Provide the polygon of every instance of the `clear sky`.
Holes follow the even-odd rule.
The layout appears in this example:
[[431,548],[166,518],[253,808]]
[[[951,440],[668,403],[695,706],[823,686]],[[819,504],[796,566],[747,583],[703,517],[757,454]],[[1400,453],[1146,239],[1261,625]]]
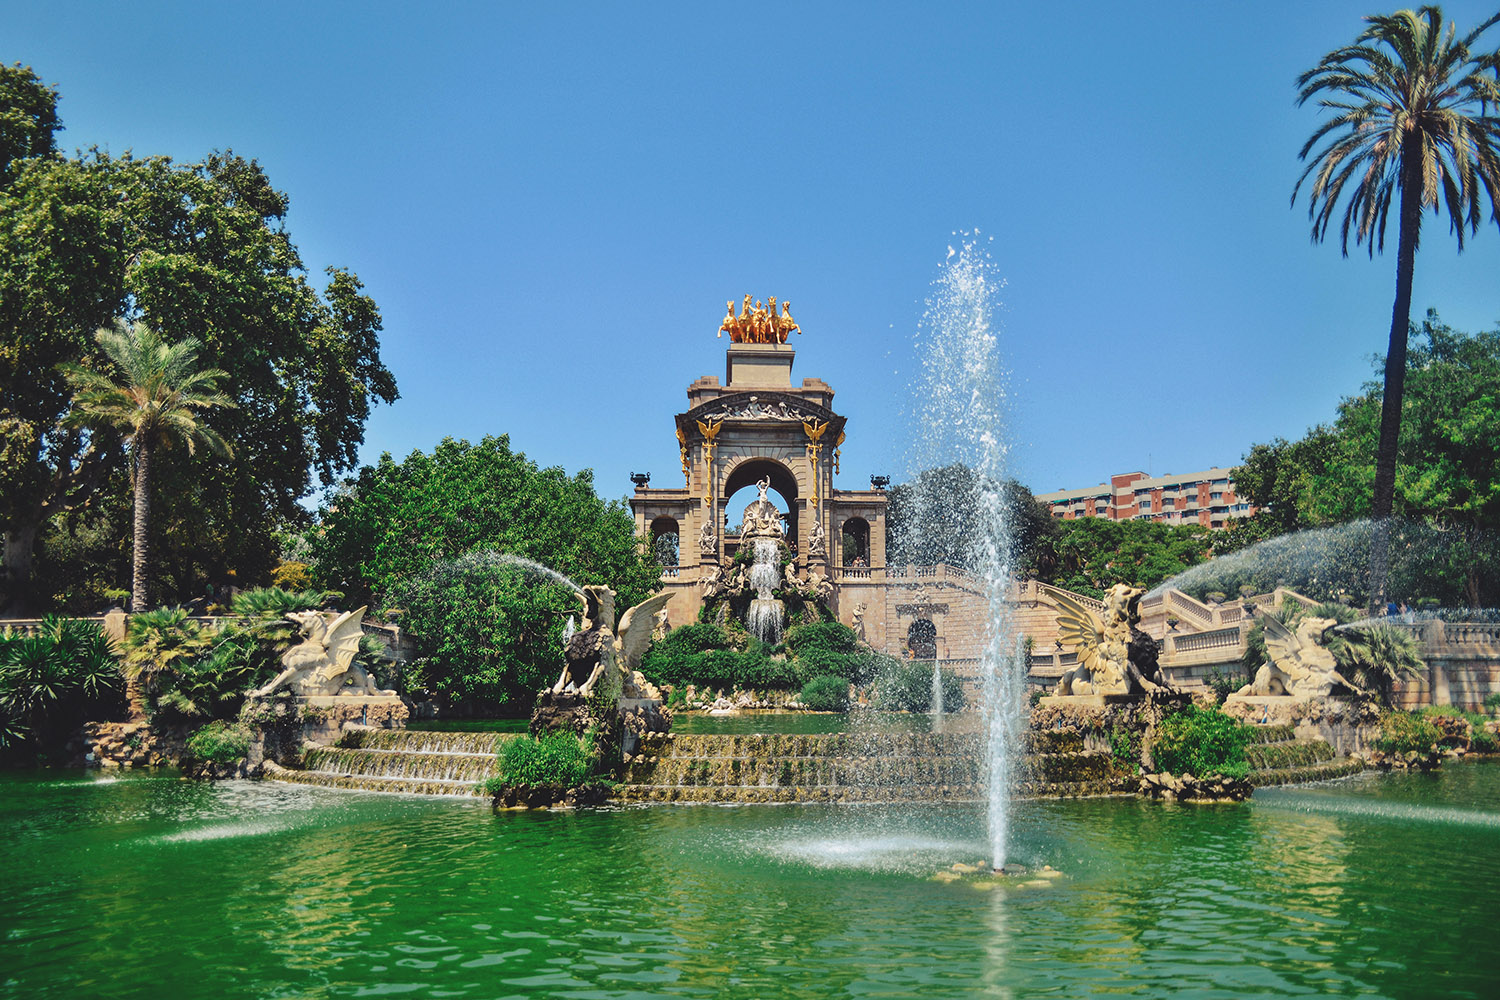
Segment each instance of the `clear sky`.
[[[802,329],[794,375],[828,380],[849,423],[839,486],[864,488],[871,473],[902,475],[908,432],[900,416],[914,370],[911,339],[954,233],[978,230],[1006,283],[1000,343],[1012,376],[1013,472],[1036,492],[1089,485],[1116,471],[1183,472],[1237,462],[1253,442],[1299,435],[1365,381],[1388,333],[1396,260],[1310,244],[1306,204],[1289,207],[1300,145],[1321,121],[1316,109],[1295,107],[1294,77],[1358,33],[1370,3],[1314,3],[636,4],[0,3],[0,60],[29,64],[61,90],[62,144],[195,159],[218,147],[256,158],[292,200],[288,226],[311,272],[335,263],[355,270],[383,311],[382,353],[404,397],[369,422],[364,459],[500,432],[541,464],[593,469],[606,497],[629,493],[628,472],[651,471],[653,487],[681,485],[672,421],[694,377],[722,373],[725,342],[714,337],[727,298],[789,298]],[[1500,232],[1491,224],[1460,257],[1445,224],[1427,223],[1417,265],[1413,315],[1435,306],[1458,329],[1488,329],[1500,322]],[[1491,0],[1444,5],[1464,29],[1496,10]]]

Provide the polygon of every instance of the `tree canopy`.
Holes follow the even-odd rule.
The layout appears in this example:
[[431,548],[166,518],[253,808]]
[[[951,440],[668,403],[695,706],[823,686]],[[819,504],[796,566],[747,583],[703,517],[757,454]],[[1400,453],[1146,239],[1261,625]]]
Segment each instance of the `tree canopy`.
[[635,522],[622,500],[606,501],[597,496],[589,469],[570,477],[560,467],[543,468],[511,448],[508,436],[483,438],[478,444],[445,438],[430,455],[416,451],[398,464],[388,453],[374,466],[365,466],[320,512],[320,527],[310,536],[314,576],[320,586],[344,592],[349,607],[367,603],[395,613],[421,649],[409,680],[446,700],[493,709],[515,706],[528,700],[561,669],[562,624],[580,608],[571,591],[515,560],[530,560],[582,583],[607,584],[616,590],[616,611],[620,614],[659,588],[661,568],[635,537]]
[[1045,537],[1036,551],[1036,575],[1040,581],[1097,598],[1116,583],[1152,588],[1209,558],[1210,531],[1198,525],[1171,525],[1148,520],[1116,520],[1086,517],[1055,522],[1056,532]]
[[4,604],[47,605],[79,590],[78,577],[119,557],[129,528],[112,513],[129,495],[130,483],[118,435],[62,426],[71,393],[61,365],[95,365],[94,331],[117,319],[136,320],[202,344],[201,362],[226,373],[220,388],[238,405],[217,423],[222,436],[236,443],[234,459],[211,459],[190,470],[169,460],[159,464],[158,544],[166,598],[185,596],[208,579],[237,571],[241,582],[264,578],[274,564],[272,533],[279,523],[304,516],[297,502],[319,481],[328,486],[354,467],[371,405],[397,399],[397,385],[379,357],[380,312],[353,272],[331,267],[323,290],[315,288],[284,223],[288,202],[257,162],[224,150],[195,163],[91,151],[73,158],[52,151],[56,93],[9,69],[0,90],[0,141],[15,157],[0,179],[0,528],[4,535]]
[[[1452,330],[1431,310],[1422,323],[1411,328],[1415,346],[1407,354],[1399,469],[1393,492],[1393,513],[1410,523],[1397,531],[1392,560],[1414,563],[1399,571],[1393,566],[1392,596],[1406,600],[1425,595],[1477,605],[1498,600],[1485,567],[1496,564],[1500,531],[1500,329],[1473,335]],[[1373,378],[1359,395],[1341,400],[1334,423],[1313,428],[1299,441],[1278,440],[1253,446],[1234,476],[1242,491],[1261,509],[1255,519],[1272,534],[1350,522],[1372,516],[1371,484],[1375,475],[1375,443],[1379,434],[1383,382]]]
[[976,471],[961,463],[921,472],[909,482],[894,486],[888,491],[887,526],[887,562],[889,566],[947,564],[971,568],[976,537],[982,530],[983,494],[997,491],[1004,499],[1006,523],[1012,533],[1012,556],[1020,563],[1028,560],[1041,542],[1055,531],[1050,511],[1036,500],[1026,487],[1012,479],[1001,483],[987,482]]

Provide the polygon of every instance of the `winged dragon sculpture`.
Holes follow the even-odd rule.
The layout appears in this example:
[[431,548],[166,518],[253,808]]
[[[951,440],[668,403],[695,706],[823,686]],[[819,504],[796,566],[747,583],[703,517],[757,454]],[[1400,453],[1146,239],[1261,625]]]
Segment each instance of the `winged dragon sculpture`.
[[299,625],[304,636],[303,641],[287,650],[282,657],[283,671],[271,682],[251,692],[252,696],[266,696],[286,684],[299,696],[374,695],[394,696],[397,692],[378,689],[367,671],[354,662],[362,632],[362,622],[367,606],[354,611],[341,613],[311,611],[288,613],[286,618]]
[[1077,665],[1060,678],[1056,693],[1062,695],[1084,695],[1174,693],[1159,671],[1155,640],[1134,626],[1140,621],[1138,606],[1144,589],[1117,583],[1106,595],[1104,603],[1105,619],[1101,620],[1093,611],[1064,592],[1048,588],[1056,606],[1059,637],[1062,642],[1072,644],[1077,652]]
[[1360,694],[1369,693],[1337,672],[1335,656],[1320,642],[1328,629],[1338,624],[1333,618],[1304,617],[1294,632],[1273,615],[1261,614],[1268,660],[1257,671],[1253,680],[1235,693],[1241,696],[1269,696],[1288,695],[1300,701],[1329,697],[1335,687],[1346,687]]
[[613,697],[660,697],[655,689],[636,669],[652,638],[655,616],[669,603],[671,592],[660,593],[629,609],[621,616],[617,631],[613,626],[615,591],[604,585],[585,585],[580,596],[583,607],[582,625],[570,640],[564,652],[564,670],[551,690],[553,694],[563,694],[571,690],[585,697],[591,696],[598,685],[604,684]]

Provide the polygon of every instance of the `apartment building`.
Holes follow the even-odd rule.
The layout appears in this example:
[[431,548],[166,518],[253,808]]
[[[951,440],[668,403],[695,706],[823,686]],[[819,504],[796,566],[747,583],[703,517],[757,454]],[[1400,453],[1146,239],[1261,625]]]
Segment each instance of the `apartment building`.
[[1198,524],[1211,529],[1223,529],[1234,519],[1249,516],[1255,512],[1254,506],[1236,493],[1231,469],[1215,467],[1204,471],[1153,477],[1138,471],[1113,475],[1108,482],[1092,487],[1036,494],[1036,499],[1049,505],[1055,518],[1107,517],[1114,520],[1147,519],[1173,524]]

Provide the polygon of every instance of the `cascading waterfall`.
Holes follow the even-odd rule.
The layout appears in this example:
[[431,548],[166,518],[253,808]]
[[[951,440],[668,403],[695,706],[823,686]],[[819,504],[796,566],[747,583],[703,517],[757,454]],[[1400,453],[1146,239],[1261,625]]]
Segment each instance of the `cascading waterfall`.
[[750,569],[749,577],[750,585],[756,590],[756,597],[752,599],[747,618],[747,624],[751,632],[763,642],[774,643],[780,640],[784,622],[784,608],[782,602],[772,597],[772,593],[781,581],[780,545],[774,538],[755,538],[754,543],[754,561]]
[[1022,641],[1010,622],[1007,600],[1013,577],[1013,544],[1008,522],[1009,500],[1005,477],[1007,446],[1003,420],[1004,374],[999,361],[992,311],[999,303],[993,296],[1004,283],[995,277],[989,254],[971,238],[958,250],[950,249],[916,337],[922,370],[914,385],[915,447],[911,450],[912,473],[962,464],[972,473],[972,489],[959,498],[930,478],[930,488],[915,490],[919,520],[935,526],[953,518],[955,501],[964,504],[963,519],[974,526],[964,554],[970,570],[984,583],[989,618],[982,655],[982,711],[985,723],[982,757],[987,796],[987,830],[993,867],[1005,864],[1010,828],[1011,795],[1026,715]]

